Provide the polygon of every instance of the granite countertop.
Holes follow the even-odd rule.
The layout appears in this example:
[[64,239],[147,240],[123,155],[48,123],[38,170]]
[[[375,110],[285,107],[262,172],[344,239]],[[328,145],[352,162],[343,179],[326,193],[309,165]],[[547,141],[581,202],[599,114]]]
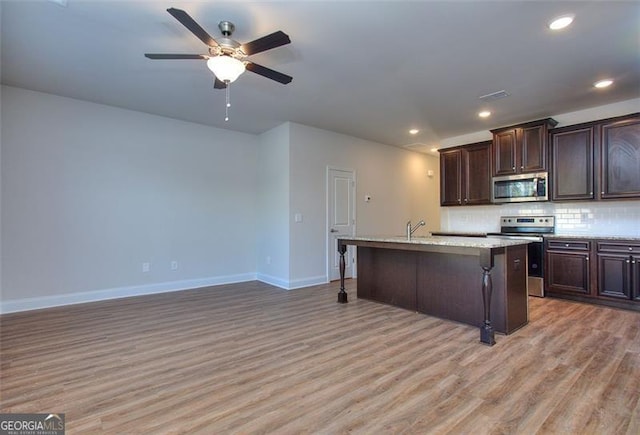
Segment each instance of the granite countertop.
[[599,240],[624,241],[629,241],[640,242],[640,237],[628,236],[617,236],[595,235],[579,235],[573,234],[569,235],[557,234],[550,234],[548,235],[544,235],[544,238],[551,239],[578,239],[582,240],[586,239],[591,240],[595,239]]
[[467,248],[499,248],[526,244],[530,241],[518,239],[505,239],[489,237],[471,237],[449,236],[413,236],[410,241],[404,236],[355,236],[353,237],[339,237],[340,240],[385,243],[407,244],[416,245],[445,246]]
[[471,232],[451,231],[435,231],[430,234],[433,236],[449,236],[470,237],[487,237],[487,233],[485,232]]

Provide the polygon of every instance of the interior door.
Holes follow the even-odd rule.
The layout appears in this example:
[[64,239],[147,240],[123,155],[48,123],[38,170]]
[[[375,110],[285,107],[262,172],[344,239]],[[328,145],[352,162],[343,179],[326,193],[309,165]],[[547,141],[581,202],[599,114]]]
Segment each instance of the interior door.
[[[327,202],[328,229],[327,233],[328,261],[328,274],[330,282],[340,278],[339,264],[340,256],[337,251],[337,238],[355,235],[355,172],[351,170],[328,168],[327,187],[328,195]],[[352,277],[354,265],[353,247],[349,247],[345,256],[345,277]]]

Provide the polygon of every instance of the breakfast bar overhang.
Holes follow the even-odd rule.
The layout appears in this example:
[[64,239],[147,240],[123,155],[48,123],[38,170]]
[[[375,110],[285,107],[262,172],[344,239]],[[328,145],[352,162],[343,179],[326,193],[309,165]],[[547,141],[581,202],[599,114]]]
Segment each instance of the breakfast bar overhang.
[[357,237],[337,239],[337,246],[340,257],[340,291],[338,295],[338,303],[348,303],[348,297],[344,287],[345,255],[348,245],[357,246],[357,298],[373,300],[445,319],[480,327],[480,342],[489,345],[495,344],[495,332],[510,334],[528,323],[527,273],[527,241],[492,238],[452,237],[417,237],[409,239],[402,237]]

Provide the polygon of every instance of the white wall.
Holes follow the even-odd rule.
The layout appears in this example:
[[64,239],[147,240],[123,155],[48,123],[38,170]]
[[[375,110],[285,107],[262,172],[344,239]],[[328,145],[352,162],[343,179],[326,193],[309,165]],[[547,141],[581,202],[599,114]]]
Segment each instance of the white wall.
[[[290,241],[291,287],[326,281],[326,236],[328,227],[326,220],[326,180],[327,166],[352,169],[356,172],[356,206],[357,234],[362,235],[400,235],[404,233],[406,223],[410,218],[414,223],[424,218],[428,225],[416,234],[422,234],[440,227],[439,204],[439,161],[436,157],[396,148],[290,122],[291,151],[290,156],[291,179],[290,186],[291,191],[289,216],[291,237]],[[292,217],[296,212],[303,215],[303,223],[295,223]],[[364,202],[364,195],[370,195],[373,199],[368,203]],[[433,178],[427,175],[428,170],[434,171]]]
[[257,153],[257,210],[253,220],[256,231],[256,267],[259,280],[284,288],[289,288],[289,266],[289,192],[290,186],[289,127],[286,123],[260,135]]
[[[1,153],[2,145],[2,124],[1,120],[2,106],[2,98],[3,88],[4,87],[0,86],[0,229],[2,228],[2,168],[2,151]],[[3,264],[2,260],[3,256],[2,254],[3,250],[2,235],[2,231],[0,230],[0,300],[1,302],[2,290],[2,272]],[[2,3],[0,0],[0,28],[2,20],[1,18],[2,14]],[[1,59],[0,61],[0,73],[2,70]],[[0,33],[1,35],[1,28]]]
[[[2,245],[0,313],[238,281],[257,279],[289,289],[326,281],[326,166],[355,168],[357,175],[357,222],[359,234],[401,234],[407,219],[426,219],[430,226],[420,231],[439,229],[438,159],[429,156],[288,122],[259,136],[244,134],[22,89],[2,86],[1,100],[0,220]],[[293,223],[292,215],[298,211],[305,216],[302,224]],[[141,271],[145,261],[151,264],[150,272]],[[179,262],[179,270],[171,270],[171,261]],[[365,192],[373,197],[370,203],[363,202]]]
[[[632,237],[640,237],[640,201],[633,200],[629,201],[580,201],[561,203],[545,203],[537,204],[523,203],[506,205],[453,207],[443,207],[441,214],[442,229],[448,231],[467,231],[494,232],[499,230],[499,217],[505,215],[536,215],[547,214],[556,216],[556,230],[557,234],[592,236],[607,236],[616,235]],[[558,121],[558,127],[614,117],[636,112],[640,106],[640,98],[569,113],[552,115],[551,117]],[[485,132],[479,132],[442,141],[447,146],[461,145],[480,138],[491,139],[489,130]]]
[[[2,310],[7,311],[217,283],[255,279],[256,237],[256,157],[257,137],[116,108],[15,88],[2,86],[1,198],[2,240]],[[142,272],[142,262],[151,262],[151,271]],[[179,270],[170,270],[171,261],[179,261]]]

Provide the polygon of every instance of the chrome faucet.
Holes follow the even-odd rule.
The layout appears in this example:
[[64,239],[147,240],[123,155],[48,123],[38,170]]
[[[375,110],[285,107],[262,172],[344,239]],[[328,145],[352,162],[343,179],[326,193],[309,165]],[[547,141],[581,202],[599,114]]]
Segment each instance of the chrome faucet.
[[426,224],[424,220],[419,221],[413,228],[410,219],[407,223],[406,231],[407,233],[407,240],[411,241],[411,237],[414,232],[421,226],[427,225]]

